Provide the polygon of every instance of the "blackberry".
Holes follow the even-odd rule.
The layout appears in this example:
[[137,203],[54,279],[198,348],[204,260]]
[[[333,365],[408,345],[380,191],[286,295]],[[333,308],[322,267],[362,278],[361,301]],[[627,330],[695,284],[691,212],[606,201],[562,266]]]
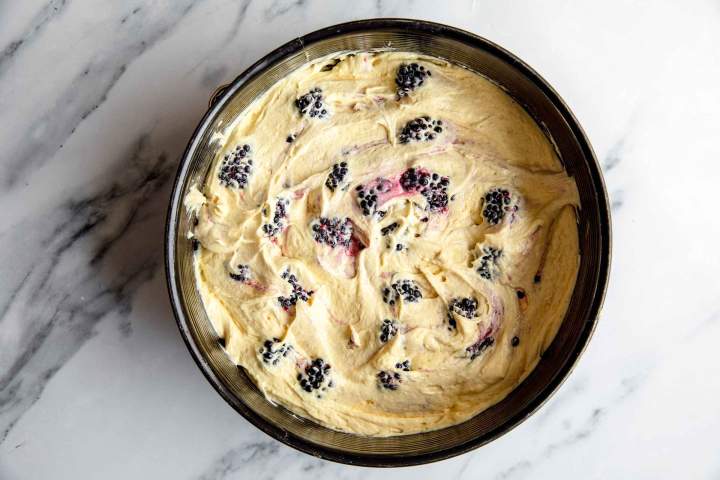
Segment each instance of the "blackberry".
[[424,83],[426,77],[431,76],[431,71],[416,63],[409,64],[411,65],[403,64],[400,65],[396,74],[395,82],[397,86],[397,93],[398,97],[403,97],[409,95],[409,93]]
[[456,329],[457,324],[453,314],[457,314],[465,318],[472,319],[477,317],[477,312],[478,302],[475,298],[469,297],[464,298],[460,297],[450,301],[448,308],[448,323],[451,329]]
[[383,301],[387,304],[391,305],[391,306],[395,304],[397,299],[397,295],[395,291],[389,287],[384,287],[382,291],[383,295]]
[[525,298],[526,296],[526,295],[525,291],[521,289],[517,289],[516,292],[516,294],[517,298],[521,300]]
[[333,165],[331,173],[327,177],[325,184],[331,191],[335,191],[336,188],[343,183],[347,175],[348,171],[348,167],[347,162],[341,162],[341,163]]
[[386,343],[396,335],[398,331],[398,326],[396,321],[388,319],[384,319],[381,326],[379,338],[382,343]]
[[397,372],[381,371],[377,373],[377,377],[380,387],[391,390],[397,390],[402,380],[400,374]]
[[292,346],[280,341],[278,338],[264,340],[263,346],[260,350],[263,362],[267,364],[277,365],[282,358],[287,356],[288,354],[293,348]]
[[321,217],[317,221],[312,224],[313,237],[316,242],[327,245],[333,248],[340,246],[347,248],[351,246],[353,231],[353,224],[349,218],[342,219],[335,217],[331,218]]
[[395,368],[403,371],[407,372],[411,371],[410,360],[404,360],[403,362],[399,362],[395,364]]
[[281,278],[285,279],[290,285],[292,287],[292,291],[289,296],[280,296],[276,298],[283,309],[287,311],[294,307],[300,299],[301,301],[307,302],[314,292],[313,290],[305,290],[298,282],[297,277],[288,270],[286,270],[282,273]]
[[496,225],[502,221],[506,213],[506,212],[517,211],[518,207],[515,205],[511,205],[512,201],[511,195],[508,190],[500,188],[494,188],[487,192],[484,198],[485,206],[484,204],[483,214],[484,218],[492,225]]
[[469,356],[471,361],[479,356],[488,348],[494,344],[494,340],[491,336],[486,338],[478,341],[466,348],[466,354]]
[[249,158],[251,151],[249,145],[236,146],[234,150],[224,156],[224,159],[218,174],[218,178],[221,184],[228,187],[243,189],[247,186],[250,177],[253,171],[253,161]]
[[490,246],[484,246],[482,249],[482,254],[479,258],[479,264],[476,270],[482,278],[492,281],[496,279],[499,273],[498,261],[502,254],[503,251]]
[[[404,191],[409,192],[420,192],[427,202],[426,210],[434,212],[442,211],[446,209],[449,201],[448,190],[450,182],[449,178],[419,167],[417,168],[410,168],[401,175],[399,182]],[[424,222],[428,221],[427,216],[420,220]]]
[[[315,358],[309,365],[305,367],[304,374],[300,372],[297,376],[297,379],[302,389],[306,392],[310,393],[314,390],[325,389],[326,380],[329,380],[329,373],[332,367],[321,358]],[[332,382],[328,381],[326,386],[331,387],[332,386]]]
[[392,284],[391,286],[396,296],[401,298],[405,301],[411,303],[417,303],[422,297],[422,293],[418,285],[412,280],[403,279]]
[[377,203],[378,199],[377,192],[374,187],[367,190],[361,184],[356,187],[357,202],[362,210],[363,211],[363,215],[368,216],[376,212]]
[[323,101],[322,89],[316,87],[312,89],[307,93],[299,97],[295,101],[295,105],[301,114],[307,117],[318,118],[325,118],[328,114],[328,110]]
[[275,237],[285,228],[286,224],[288,200],[280,197],[276,202],[275,209],[272,221],[269,223],[263,224],[262,229],[264,234],[268,237]]
[[381,234],[382,236],[386,236],[398,229],[399,225],[399,223],[398,222],[394,222],[381,229]]
[[421,141],[431,141],[435,139],[438,134],[442,133],[443,129],[441,120],[434,120],[428,115],[422,117],[418,117],[407,122],[398,135],[398,140],[400,144],[404,144]]
[[248,265],[241,264],[237,266],[237,273],[230,272],[229,275],[233,280],[238,281],[244,283],[250,280],[252,276],[251,270]]
[[520,341],[519,337],[518,336],[514,336],[511,341],[511,345],[512,347],[516,347],[519,345]]

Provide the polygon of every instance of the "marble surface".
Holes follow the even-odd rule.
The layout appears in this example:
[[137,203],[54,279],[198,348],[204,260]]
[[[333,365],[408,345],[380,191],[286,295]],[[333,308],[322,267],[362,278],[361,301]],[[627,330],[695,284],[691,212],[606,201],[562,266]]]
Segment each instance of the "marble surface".
[[[438,475],[453,479],[594,478],[720,478],[720,295],[716,182],[720,179],[720,5],[719,1],[653,2],[328,1],[190,0],[99,2],[88,0],[0,1],[0,421],[0,479],[240,479],[429,478]],[[192,361],[176,329],[167,298],[162,259],[163,226],[170,187],[182,149],[206,107],[210,92],[279,44],[314,29],[347,20],[382,16],[405,16],[440,21],[482,34],[521,56],[557,88],[583,124],[601,160],[612,199],[614,242],[613,277],[597,332],[574,374],[539,413],[504,437],[477,451],[431,465],[388,471],[344,466],[315,459],[272,440],[235,413],[209,386]]]

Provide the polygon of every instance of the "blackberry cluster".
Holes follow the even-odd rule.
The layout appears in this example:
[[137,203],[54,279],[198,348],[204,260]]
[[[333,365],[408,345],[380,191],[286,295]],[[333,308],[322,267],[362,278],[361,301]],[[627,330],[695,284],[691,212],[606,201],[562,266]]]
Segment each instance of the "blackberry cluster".
[[474,298],[467,297],[463,298],[455,298],[449,303],[448,320],[449,325],[453,329],[457,327],[456,321],[453,315],[455,313],[465,318],[470,319],[477,317],[477,313],[478,301]]
[[377,205],[377,193],[375,189],[371,188],[367,190],[361,185],[356,186],[357,199],[358,203],[363,212],[363,215],[367,216],[375,213]]
[[348,167],[347,162],[343,162],[333,165],[331,173],[327,177],[325,184],[331,191],[335,191],[338,186],[342,184],[346,177],[348,172]]
[[351,245],[353,230],[353,224],[349,218],[342,219],[335,217],[332,218],[320,217],[318,221],[314,222],[312,226],[313,237],[317,243],[328,245],[332,248],[339,246],[347,248]]
[[487,338],[480,340],[466,348],[466,352],[469,356],[471,361],[479,356],[488,348],[494,344],[494,339],[491,337],[487,337]]
[[[302,389],[306,392],[310,393],[314,390],[325,389],[324,384],[329,378],[329,372],[332,367],[321,358],[316,358],[306,367],[304,373],[298,373],[297,379]],[[328,387],[332,387],[332,382],[328,380]]]
[[253,170],[253,160],[249,158],[250,154],[250,146],[246,144],[241,146],[237,145],[233,151],[225,155],[224,159],[219,171],[218,176],[220,183],[228,187],[243,189],[247,186],[248,182]]
[[492,281],[496,279],[499,273],[498,261],[502,254],[503,251],[490,246],[484,246],[482,249],[482,255],[479,260],[479,264],[476,270],[482,278]]
[[427,201],[427,210],[434,212],[442,211],[447,208],[449,200],[448,189],[450,181],[448,177],[439,175],[438,173],[430,172],[420,168],[409,168],[400,176],[400,184],[404,191],[409,192],[414,192],[419,191]]
[[378,381],[381,387],[386,389],[393,390],[397,390],[402,380],[400,375],[398,372],[380,371],[377,375]]
[[411,371],[410,360],[404,360],[403,362],[399,362],[395,364],[395,368],[403,371],[407,372]]
[[388,319],[384,319],[381,326],[379,338],[382,343],[386,343],[391,339],[397,334],[398,330],[397,322],[393,320]]
[[252,273],[248,265],[241,264],[237,266],[237,273],[230,272],[229,275],[231,279],[244,283],[250,280],[252,276]]
[[262,227],[264,234],[269,237],[275,237],[285,226],[285,220],[287,217],[287,206],[289,205],[289,201],[283,198],[279,198],[276,203],[272,222],[264,224]]
[[381,229],[381,234],[382,236],[386,236],[398,229],[399,225],[398,222],[394,222]]
[[426,77],[431,76],[431,71],[416,63],[409,64],[411,65],[403,64],[400,65],[396,74],[395,82],[398,88],[397,93],[398,97],[403,97],[408,95],[412,91],[423,84]]
[[273,365],[277,365],[282,358],[287,356],[288,353],[292,350],[292,346],[280,341],[278,338],[264,340],[263,346],[260,351],[264,363]]
[[394,305],[399,297],[405,301],[411,303],[416,303],[422,298],[422,294],[418,285],[412,280],[403,279],[394,283],[389,287],[385,287],[382,292],[383,294],[383,301],[390,305]]
[[295,104],[302,115],[315,118],[324,118],[329,114],[323,100],[322,90],[316,87],[312,89],[307,93],[299,97],[295,100]]
[[442,120],[434,120],[429,116],[424,116],[422,117],[418,117],[407,122],[398,135],[398,140],[400,144],[406,144],[411,142],[424,141],[431,141],[435,139],[438,134],[442,133],[443,129],[442,127],[443,123]]
[[512,201],[510,192],[508,190],[500,188],[494,188],[486,193],[484,198],[485,204],[483,211],[484,218],[492,225],[496,225],[502,221],[506,213],[510,211],[517,211],[517,206],[511,206]]
[[290,273],[289,270],[285,270],[280,277],[284,279],[292,286],[292,291],[289,296],[279,296],[277,299],[280,305],[284,310],[288,311],[297,304],[298,300],[301,300],[307,302],[314,292],[313,290],[306,290],[301,287],[295,275]]

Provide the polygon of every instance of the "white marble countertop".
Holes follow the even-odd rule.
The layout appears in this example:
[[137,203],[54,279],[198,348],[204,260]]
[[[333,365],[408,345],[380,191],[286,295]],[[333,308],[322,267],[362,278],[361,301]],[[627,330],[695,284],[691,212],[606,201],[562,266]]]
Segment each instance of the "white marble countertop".
[[[438,475],[453,479],[592,478],[720,478],[720,272],[718,202],[720,171],[720,5],[717,1],[663,2],[437,2],[367,2],[183,0],[149,1],[34,0],[0,2],[0,387],[0,479],[243,479],[428,478]],[[297,452],[261,433],[225,404],[204,379],[185,349],[170,311],[163,270],[162,243],[166,204],[180,153],[206,107],[210,92],[272,49],[295,36],[341,21],[380,16],[399,16],[436,20],[481,34],[518,54],[557,88],[583,124],[603,165],[613,205],[614,253],[611,284],[596,334],[574,374],[539,413],[504,437],[476,451],[432,465],[387,471],[337,465]]]

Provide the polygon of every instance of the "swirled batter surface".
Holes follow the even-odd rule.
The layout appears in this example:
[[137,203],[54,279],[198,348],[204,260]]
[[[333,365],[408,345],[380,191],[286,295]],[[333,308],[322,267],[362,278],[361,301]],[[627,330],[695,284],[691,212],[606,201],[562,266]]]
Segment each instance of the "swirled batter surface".
[[577,193],[575,182],[565,173],[551,145],[531,117],[503,91],[483,77],[438,59],[397,52],[348,54],[308,64],[277,83],[253,103],[225,133],[222,149],[205,184],[188,194],[185,205],[199,221],[195,227],[197,283],[210,319],[224,341],[227,354],[244,369],[269,399],[333,429],[375,436],[406,434],[436,429],[462,422],[501,400],[530,373],[559,328],[573,289],[578,268]]

